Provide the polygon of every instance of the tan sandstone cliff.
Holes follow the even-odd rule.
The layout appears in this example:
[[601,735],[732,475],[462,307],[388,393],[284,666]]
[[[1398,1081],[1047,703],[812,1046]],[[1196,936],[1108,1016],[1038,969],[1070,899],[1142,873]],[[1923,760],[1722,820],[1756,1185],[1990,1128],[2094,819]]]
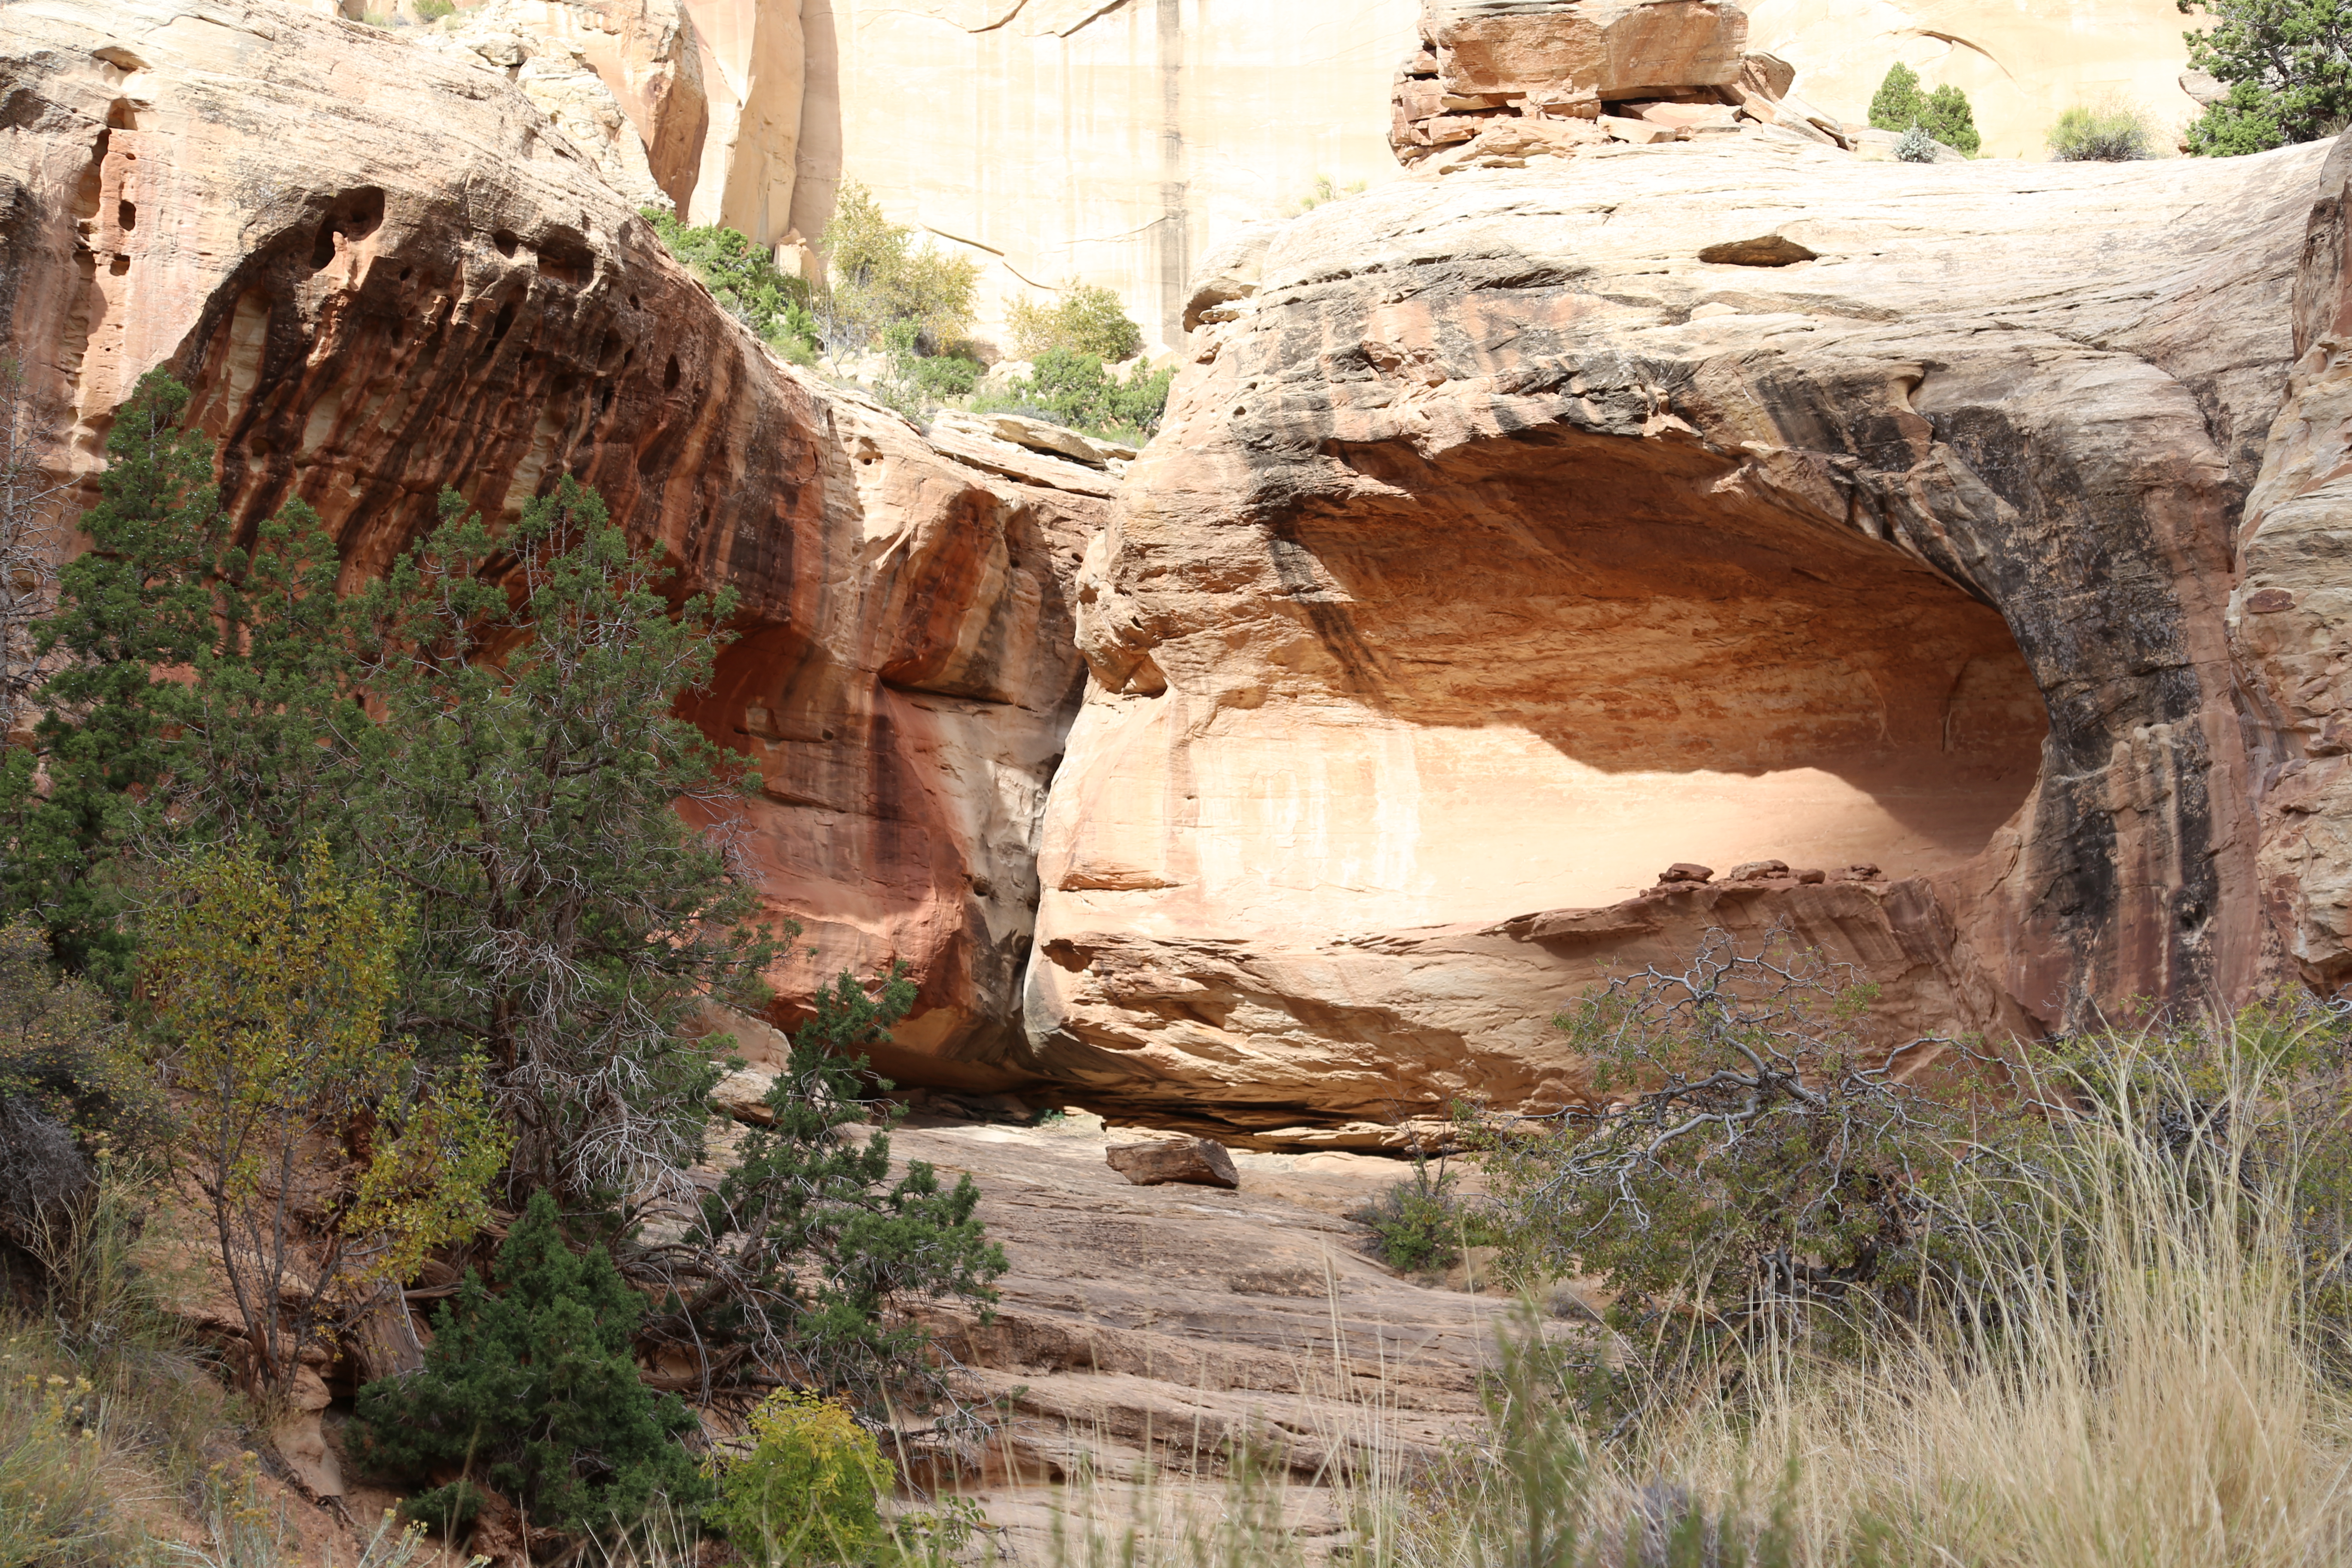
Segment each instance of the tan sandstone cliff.
[[[821,233],[842,180],[863,182],[892,216],[982,265],[981,336],[1001,339],[1006,305],[1077,280],[1113,287],[1154,342],[1180,342],[1185,283],[1202,259],[1251,224],[1285,216],[1315,192],[1393,177],[1381,131],[1393,72],[1418,43],[1416,0],[1294,0],[1247,7],[1193,0],[476,0],[449,26],[475,33],[472,12],[492,10],[526,37],[491,59],[601,149],[614,140],[569,62],[594,70],[641,140],[651,178],[694,223],[727,223],[811,266],[799,247]],[[1960,5],[1947,0],[1759,0],[1749,9],[1748,47],[1790,62],[1801,98],[1857,123],[1885,69],[1898,58],[1969,92],[1989,154],[2040,159],[2047,127],[2065,107],[2119,95],[2142,106],[2168,132],[2197,110],[2181,88],[2184,19],[2168,0],[2011,0]],[[1533,8],[1557,14],[1628,10],[1589,0]],[[304,0],[314,8],[356,17],[362,0]],[[371,8],[413,16],[405,2]]]
[[777,973],[782,1014],[824,973],[905,958],[925,988],[901,1046],[940,1058],[944,1081],[1005,1082],[992,1061],[1017,1037],[1017,983],[1032,924],[1034,826],[1079,678],[1067,588],[1109,487],[1097,469],[973,437],[951,458],[899,418],[783,365],[718,307],[519,83],[373,28],[262,0],[18,0],[1,30],[0,351],[22,356],[67,472],[91,474],[113,412],[145,369],[168,364],[193,385],[201,426],[222,442],[226,502],[249,523],[297,493],[318,507],[354,576],[376,570],[430,521],[436,492],[454,484],[489,516],[509,515],[562,470],[598,486],[635,537],[678,564],[688,587],[726,582],[742,594],[741,633],[692,716],[752,759],[766,783],[746,813],[746,849],[775,912],[802,921],[815,949]]
[[[2330,396],[2332,195],[2291,310],[2326,149],[2116,167],[1872,163],[1785,129],[1738,121],[1657,144],[1520,142],[1307,215],[1218,259],[1164,433],[1137,466],[1080,582],[1080,636],[1094,679],[1049,808],[1029,1022],[1040,1065],[1119,1107],[1279,1139],[1355,1139],[1465,1094],[1507,1106],[1555,1103],[1582,1081],[1546,1025],[1559,1000],[1603,967],[1670,960],[1709,922],[1756,934],[1776,921],[1885,984],[1884,1026],[2033,1031],[2078,1025],[2141,996],[2185,1004],[2244,995],[2296,941],[2307,973],[2343,975],[2335,763],[2314,761],[2259,835],[2256,805],[2290,753],[2334,754],[2317,711],[2334,700]],[[2247,648],[2230,640],[2242,500],[2260,471],[2277,505],[2254,535],[2272,596],[2245,599]],[[1737,886],[1649,883],[1671,861],[1826,871],[1816,884],[1759,868]],[[2306,442],[2263,456],[2293,362]],[[2267,733],[2248,724],[2248,690],[2292,691]],[[1465,70],[1438,27],[1441,76]]]

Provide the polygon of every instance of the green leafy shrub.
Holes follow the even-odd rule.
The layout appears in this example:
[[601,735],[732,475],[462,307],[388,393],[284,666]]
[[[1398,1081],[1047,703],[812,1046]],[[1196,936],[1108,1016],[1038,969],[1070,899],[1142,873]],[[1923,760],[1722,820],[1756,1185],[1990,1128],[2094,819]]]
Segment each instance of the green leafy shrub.
[[2187,127],[2184,139],[2193,155],[2239,155],[2336,135],[2352,117],[2352,10],[2336,0],[2177,0],[2182,13],[2202,12],[2213,19],[2210,29],[2186,32],[2189,65],[2214,77],[2230,89]]
[[894,1468],[845,1404],[787,1389],[772,1395],[754,1410],[749,1421],[750,1451],[714,1460],[709,1468],[719,1496],[705,1510],[705,1521],[719,1530],[749,1562],[765,1565],[814,1562],[856,1563],[863,1560],[884,1535],[879,1502],[895,1486]]
[[1973,158],[1981,151],[1981,138],[1973,120],[1972,110],[1964,92],[1956,86],[1947,84],[1937,87],[1927,97],[1918,121],[1935,140]]
[[1891,68],[1874,96],[1869,111],[1869,124],[1879,130],[1905,132],[1916,126],[1924,129],[1932,139],[1973,158],[1979,152],[1982,142],[1964,91],[1949,83],[1923,93],[1917,72],[1899,62]]
[[1391,1268],[1409,1273],[1435,1273],[1449,1268],[1461,1258],[1464,1244],[1482,1245],[1490,1239],[1491,1231],[1483,1215],[1465,1206],[1453,1191],[1454,1177],[1441,1161],[1433,1175],[1426,1158],[1416,1154],[1412,1179],[1397,1183],[1348,1216],[1371,1229],[1378,1256]]
[[1290,205],[1290,216],[1297,216],[1324,205],[1362,193],[1368,188],[1368,182],[1361,179],[1352,181],[1343,186],[1339,185],[1327,174],[1318,174],[1306,193]]
[[910,323],[922,348],[934,352],[961,341],[972,321],[980,263],[918,241],[912,228],[888,221],[867,188],[852,180],[839,187],[835,215],[823,232],[819,247],[828,260],[829,286],[814,304],[824,342],[836,352],[856,351],[876,343],[894,323]]
[[1071,283],[1052,305],[1041,305],[1024,299],[1012,304],[1006,317],[1015,350],[1027,360],[1055,349],[1092,355],[1107,363],[1124,362],[1141,353],[1144,339],[1140,327],[1128,316],[1116,291],[1107,287]]
[[[931,1300],[987,1304],[1007,1262],[974,1216],[980,1193],[967,1175],[945,1188],[931,1165],[916,1160],[893,1180],[888,1133],[898,1113],[865,1093],[863,1048],[888,1040],[888,1029],[913,1004],[917,989],[899,973],[884,976],[870,995],[845,973],[817,993],[814,1015],[795,1037],[788,1063],[766,1097],[773,1126],[746,1131],[734,1165],[703,1201],[698,1223],[685,1239],[703,1256],[699,1286],[647,1326],[647,1340],[701,1354],[716,1383],[731,1383],[756,1368],[764,1381],[854,1395],[862,1404],[927,1405],[948,1393],[927,1352],[930,1342],[918,1309]],[[855,1122],[875,1129],[860,1142],[838,1132]]]
[[2063,111],[2047,134],[2046,141],[2053,160],[2116,162],[2142,160],[2153,156],[2155,139],[2145,116],[2128,103],[2111,102],[2096,106],[2074,106]]
[[461,1521],[478,1506],[483,1485],[511,1497],[537,1524],[568,1531],[600,1531],[634,1524],[658,1494],[686,1507],[699,1504],[709,1489],[677,1439],[697,1423],[676,1395],[656,1395],[642,1384],[629,1346],[646,1306],[599,1247],[576,1255],[565,1244],[552,1199],[542,1191],[499,1247],[496,1294],[469,1269],[456,1297],[437,1310],[423,1369],[363,1386],[352,1426],[354,1455],[366,1468],[391,1478],[436,1483],[408,1500],[409,1516],[432,1527]]
[[789,359],[801,363],[814,363],[820,336],[817,320],[809,308],[811,290],[806,281],[777,268],[768,252],[737,230],[722,226],[689,226],[656,207],[641,208],[641,216],[655,228],[671,255],[696,273],[722,306]]
[[419,16],[426,23],[434,23],[455,15],[458,8],[455,0],[415,0],[415,7]]
[[919,328],[912,321],[898,321],[885,329],[882,341],[888,353],[887,368],[875,388],[881,402],[918,420],[943,403],[971,395],[982,373],[983,366],[967,352],[928,355],[921,353]]
[[1919,122],[1926,103],[1917,72],[1899,61],[1891,67],[1874,96],[1868,110],[1869,123],[1875,129],[1900,132]]
[[1173,376],[1173,366],[1150,373],[1139,363],[1123,379],[1110,373],[1098,356],[1051,348],[1035,358],[1030,375],[1012,383],[1004,404],[1036,411],[1055,422],[1087,432],[1141,442],[1159,427]]

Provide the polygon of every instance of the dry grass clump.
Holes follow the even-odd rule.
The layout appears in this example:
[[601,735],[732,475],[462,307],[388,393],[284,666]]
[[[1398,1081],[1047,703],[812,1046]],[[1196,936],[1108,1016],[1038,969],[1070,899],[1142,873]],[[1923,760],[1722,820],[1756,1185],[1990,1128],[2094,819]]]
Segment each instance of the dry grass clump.
[[[2070,1058],[2063,1099],[2086,1109],[2029,1160],[1963,1163],[1978,1213],[2008,1213],[2013,1223],[1970,1232],[1967,1299],[1908,1327],[1878,1319],[1865,1336],[1810,1327],[1742,1339],[1720,1361],[1693,1363],[1689,1337],[1642,1345],[1614,1334],[1577,1342],[1529,1314],[1503,1342],[1488,1386],[1493,1420],[1483,1440],[1435,1464],[1365,1447],[1339,1489],[1354,1530],[1336,1550],[1285,1523],[1284,1483],[1264,1468],[1240,1465],[1218,1506],[1189,1510],[1138,1502],[1121,1528],[1086,1517],[1057,1540],[1055,1561],[1070,1568],[1236,1568],[1332,1560],[1374,1568],[2313,1568],[2352,1561],[2352,1388],[2347,1383],[2344,1200],[2351,1192],[2342,1019],[2309,1016],[2284,1029],[2276,1013],[2221,1021],[2188,1047],[2179,1035],[2104,1039]],[[1327,1425],[1378,1439],[1377,1411],[1335,1410]],[[1646,1378],[1648,1397],[1626,1404],[1625,1384]],[[2057,1083],[2028,1089],[2059,1101]]]

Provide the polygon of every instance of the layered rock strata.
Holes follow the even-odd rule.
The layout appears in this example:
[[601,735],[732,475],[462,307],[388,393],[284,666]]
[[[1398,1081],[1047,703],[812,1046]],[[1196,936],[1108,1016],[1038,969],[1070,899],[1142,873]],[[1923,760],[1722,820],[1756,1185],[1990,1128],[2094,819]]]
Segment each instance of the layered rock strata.
[[[1464,1095],[1509,1106],[1555,1103],[1580,1083],[1544,1022],[1563,995],[1605,969],[1668,959],[1710,922],[1759,936],[1776,922],[1882,982],[1893,1026],[2036,1031],[2084,1024],[2139,996],[2182,1003],[2244,995],[2270,963],[2248,750],[2227,628],[2241,513],[2294,357],[2289,305],[2325,150],[2108,168],[1876,163],[1762,129],[1657,146],[1614,145],[1388,186],[1261,233],[1253,254],[1223,258],[1162,436],[1140,458],[1080,579],[1080,637],[1095,679],[1049,808],[1029,1022],[1040,1068],[1086,1083],[1100,1103],[1271,1137],[1367,1137]],[[1643,888],[1664,865],[1883,866],[1883,882]],[[2304,605],[2329,568],[2312,547],[2275,587]],[[2305,651],[2287,674],[2315,705],[2330,665]],[[2280,494],[2332,473],[2322,440],[2299,480],[2273,458]],[[2324,413],[2327,372],[2306,355],[2305,400]]]
[[501,520],[567,471],[599,488],[634,537],[677,566],[681,593],[724,584],[742,596],[736,638],[690,716],[757,764],[765,785],[732,825],[772,911],[807,928],[779,983],[782,1017],[821,975],[900,958],[913,964],[924,998],[900,1036],[902,1074],[990,1088],[1004,1081],[1032,919],[1034,826],[1079,679],[1067,588],[1108,491],[1100,468],[982,434],[962,443],[983,465],[946,456],[898,416],[793,372],[726,314],[517,84],[373,28],[256,0],[21,0],[0,37],[1,325],[60,442],[57,468],[88,480],[114,412],[146,369],[166,363],[194,388],[192,417],[222,444],[222,496],[244,527],[299,494],[336,535],[351,581],[379,570],[428,524],[443,485]]

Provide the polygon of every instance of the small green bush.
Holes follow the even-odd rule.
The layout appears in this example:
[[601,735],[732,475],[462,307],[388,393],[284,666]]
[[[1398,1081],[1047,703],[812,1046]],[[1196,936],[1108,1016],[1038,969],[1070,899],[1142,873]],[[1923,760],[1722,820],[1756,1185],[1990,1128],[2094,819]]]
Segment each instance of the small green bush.
[[2052,160],[2117,162],[2144,160],[2154,155],[2154,137],[2144,115],[2128,104],[2110,103],[2095,107],[2076,106],[2064,110],[2046,135]]
[[1892,66],[1874,96],[1869,108],[1869,123],[1875,129],[1900,132],[1918,122],[1926,106],[1917,74],[1908,66],[1898,62]]
[[1359,179],[1342,186],[1336,184],[1328,174],[1318,174],[1307,192],[1294,202],[1289,210],[1290,216],[1297,216],[1318,206],[1361,193],[1368,188],[1368,182]]
[[1981,148],[1981,137],[1974,122],[1971,108],[1963,90],[1948,83],[1935,89],[1927,100],[1918,122],[1935,140],[1973,159]]
[[749,1422],[750,1451],[713,1461],[708,1472],[716,1484],[719,1498],[705,1511],[706,1521],[719,1530],[748,1561],[763,1566],[814,1562],[855,1563],[862,1560],[884,1534],[878,1503],[895,1484],[895,1472],[871,1434],[858,1425],[845,1404],[788,1389],[772,1395],[752,1413]]
[[1159,427],[1173,375],[1172,366],[1154,373],[1139,364],[1124,380],[1111,374],[1098,356],[1052,348],[1035,357],[1030,376],[1014,381],[1000,406],[1035,411],[1056,423],[1100,436],[1141,442]]
[[1132,359],[1144,347],[1141,329],[1126,312],[1117,292],[1107,287],[1072,283],[1054,304],[1041,305],[1025,300],[1013,302],[1006,318],[1014,347],[1023,357],[1032,359],[1055,348],[1092,355],[1110,363]]
[[1372,1229],[1377,1253],[1388,1266],[1402,1272],[1433,1273],[1447,1268],[1461,1258],[1464,1244],[1483,1245],[1494,1239],[1486,1217],[1466,1207],[1453,1191],[1454,1177],[1444,1170],[1442,1159],[1433,1175],[1426,1158],[1416,1155],[1412,1178],[1393,1184],[1379,1196],[1351,1213],[1349,1217]]
[[812,292],[806,281],[782,271],[765,250],[739,231],[722,226],[688,226],[672,216],[651,206],[640,210],[674,258],[688,267],[709,288],[722,308],[743,321],[787,358],[802,364],[814,362],[819,339],[818,321],[808,307]]
[[469,1270],[457,1297],[435,1313],[434,1336],[420,1372],[370,1384],[361,1390],[352,1430],[354,1456],[369,1470],[404,1480],[459,1474],[408,1500],[407,1515],[427,1526],[448,1528],[478,1510],[482,1483],[514,1499],[536,1523],[569,1531],[633,1525],[658,1493],[687,1508],[702,1502],[709,1489],[676,1439],[696,1421],[674,1394],[657,1397],[640,1382],[630,1347],[645,1300],[625,1282],[602,1247],[577,1256],[565,1246],[551,1197],[541,1191],[502,1243],[496,1258],[497,1296]]
[[419,16],[426,23],[435,23],[456,14],[457,7],[455,0],[415,0],[415,7]]
[[968,351],[934,354],[921,353],[920,328],[915,321],[898,321],[886,328],[882,340],[887,353],[887,367],[874,389],[882,402],[912,418],[920,419],[943,403],[972,394],[984,368]]
[[839,187],[835,216],[821,235],[820,247],[829,261],[830,286],[814,303],[824,342],[836,352],[865,348],[879,340],[894,323],[911,323],[922,346],[932,353],[961,340],[974,315],[980,263],[918,242],[912,227],[890,223],[866,188],[853,180]]
[[1874,128],[1903,133],[1915,127],[1924,129],[1932,139],[1973,158],[1981,148],[1981,139],[1965,92],[1949,83],[1923,93],[1916,71],[1898,62],[1889,71],[1870,103],[1869,122]]

